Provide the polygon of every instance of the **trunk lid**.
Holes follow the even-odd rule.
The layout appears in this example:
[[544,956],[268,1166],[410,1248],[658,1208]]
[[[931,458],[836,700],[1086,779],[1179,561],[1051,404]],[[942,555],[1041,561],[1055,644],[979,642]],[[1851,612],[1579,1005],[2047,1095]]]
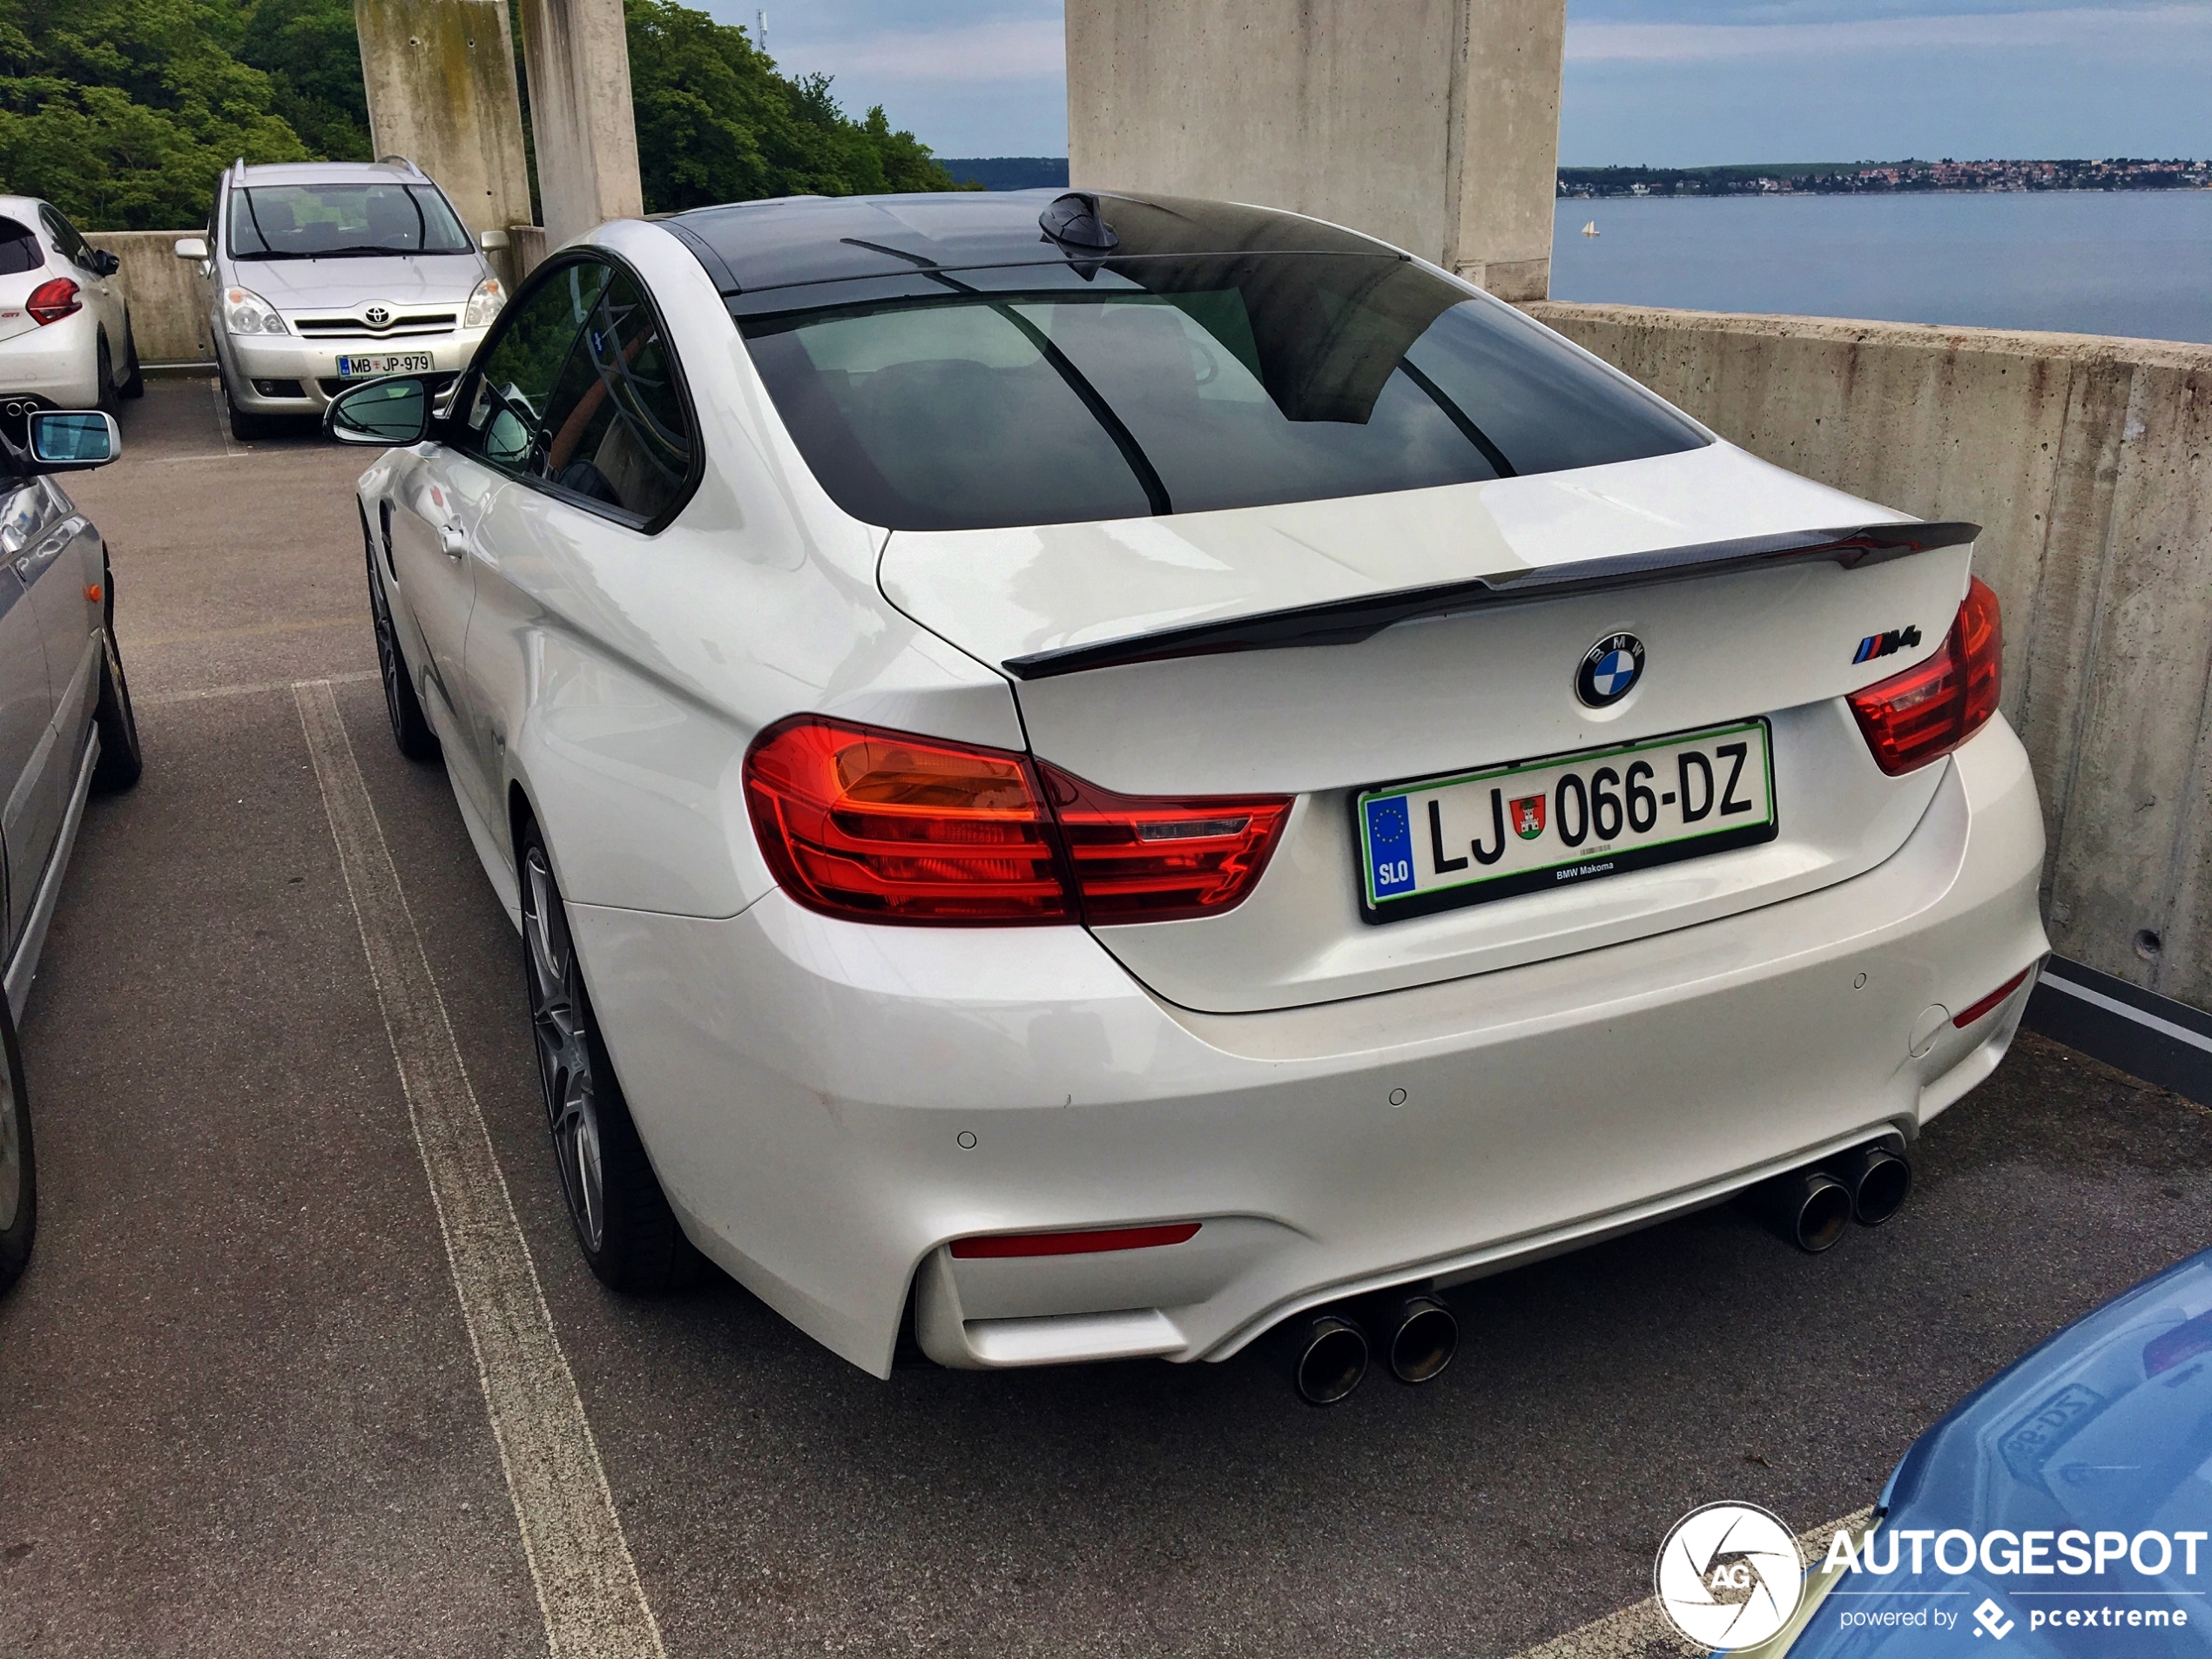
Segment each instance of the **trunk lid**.
[[[1372,994],[1593,948],[1772,902],[1857,874],[1895,852],[1932,798],[1941,765],[1892,779],[1876,768],[1842,698],[1930,654],[1943,640],[1966,584],[1969,549],[1962,544],[1849,568],[1831,559],[1723,568],[1415,617],[1342,642],[1175,656],[1061,672],[1022,662],[1080,646],[1486,579],[1527,586],[1564,569],[1703,545],[1907,520],[1717,444],[1693,451],[1583,469],[1353,499],[1017,529],[894,533],[880,562],[883,590],[905,613],[984,661],[1009,670],[1034,752],[1103,787],[1131,794],[1285,793],[1299,799],[1262,880],[1244,904],[1217,917],[1096,928],[1097,936],[1143,982],[1171,1001],[1211,1012],[1254,1011]],[[1637,741],[1753,717],[1770,722],[1777,833],[1764,844],[1377,925],[1364,919],[1353,800],[1366,787]],[[1634,692],[1602,709],[1577,699],[1575,673],[1595,641],[1635,634],[1648,654]],[[1863,639],[1912,628],[1920,644],[1855,662]]]

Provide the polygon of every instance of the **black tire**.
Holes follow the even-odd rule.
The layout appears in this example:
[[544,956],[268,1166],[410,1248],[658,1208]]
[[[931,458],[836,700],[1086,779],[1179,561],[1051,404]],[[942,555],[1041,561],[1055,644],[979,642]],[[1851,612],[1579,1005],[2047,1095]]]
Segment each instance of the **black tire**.
[[125,320],[125,354],[127,377],[119,393],[123,398],[135,400],[145,395],[145,376],[135,343],[134,331],[126,311]]
[[0,996],[0,1292],[4,1292],[24,1271],[31,1253],[37,1226],[36,1163],[21,1056],[12,1018],[4,996]]
[[522,893],[524,983],[556,1170],[579,1247],[595,1277],[617,1291],[651,1293],[695,1283],[703,1261],[682,1233],[639,1138],[597,1028],[543,840],[532,823],[523,829],[518,868]]
[[108,610],[101,631],[103,654],[99,692],[94,723],[100,739],[100,754],[93,771],[91,790],[99,794],[112,794],[131,789],[142,774],[142,756],[132,701],[112,625],[112,577],[107,573],[105,584]]
[[440,740],[428,721],[404,659],[377,566],[377,551],[363,519],[368,569],[367,573],[379,667],[391,730],[399,752],[410,760],[428,761],[441,758]]
[[98,339],[96,352],[97,408],[114,414],[118,402],[118,393],[113,376],[113,359],[110,345],[104,333]]
[[251,442],[270,436],[274,426],[272,417],[241,408],[231,395],[227,383],[223,389],[232,438],[241,442]]

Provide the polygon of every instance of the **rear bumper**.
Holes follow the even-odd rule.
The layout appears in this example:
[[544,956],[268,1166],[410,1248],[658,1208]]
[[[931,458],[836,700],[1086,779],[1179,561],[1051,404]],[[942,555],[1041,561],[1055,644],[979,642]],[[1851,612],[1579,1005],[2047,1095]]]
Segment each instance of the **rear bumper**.
[[[574,906],[575,929],[615,1061],[662,1180],[698,1244],[788,1318],[857,1365],[886,1374],[910,1284],[925,1347],[945,1363],[995,1366],[1154,1353],[1177,1359],[1225,1358],[1287,1313],[1352,1292],[1416,1279],[1468,1278],[1713,1201],[1761,1177],[1895,1127],[1909,1135],[1992,1070],[2011,1039],[2029,987],[1963,1031],[1948,1019],[2047,952],[2035,901],[2044,837],[2025,752],[2000,720],[1956,753],[1926,814],[1900,852],[1872,871],[1817,893],[1657,937],[1440,985],[1271,1014],[1199,1015],[1151,997],[1080,929],[940,930],[868,927],[817,917],[774,892],[737,917],[716,921]],[[1205,1224],[1190,1244],[1091,1256],[954,1261],[946,1245],[963,1235],[1192,1219]]]
[[442,376],[465,369],[489,330],[477,328],[434,335],[379,338],[305,340],[296,336],[241,336],[219,332],[217,353],[229,395],[240,408],[257,414],[319,415],[334,395],[341,356],[427,354],[433,359],[433,372]]
[[31,327],[0,341],[0,401],[36,400],[41,407],[90,408],[98,403],[98,325],[89,307],[53,324]]

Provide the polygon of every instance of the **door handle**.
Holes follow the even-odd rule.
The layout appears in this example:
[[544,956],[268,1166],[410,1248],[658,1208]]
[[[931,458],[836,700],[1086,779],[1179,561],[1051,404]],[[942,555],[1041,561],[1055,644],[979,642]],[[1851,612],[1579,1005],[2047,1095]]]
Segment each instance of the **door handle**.
[[440,549],[448,557],[458,560],[464,556],[469,550],[467,533],[460,527],[451,524],[440,524],[437,532]]

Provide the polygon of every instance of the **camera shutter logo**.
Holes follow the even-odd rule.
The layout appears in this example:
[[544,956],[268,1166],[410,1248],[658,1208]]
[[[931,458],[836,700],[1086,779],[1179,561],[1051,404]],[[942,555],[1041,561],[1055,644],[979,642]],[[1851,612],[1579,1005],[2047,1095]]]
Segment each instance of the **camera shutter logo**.
[[1804,1568],[1794,1538],[1778,1517],[1756,1506],[1723,1501],[1701,1507],[1678,1520],[1661,1547],[1655,1570],[1656,1597],[1667,1619],[1686,1640],[1709,1649],[1742,1649],[1766,1642],[1784,1629],[1796,1611],[1802,1594]]

